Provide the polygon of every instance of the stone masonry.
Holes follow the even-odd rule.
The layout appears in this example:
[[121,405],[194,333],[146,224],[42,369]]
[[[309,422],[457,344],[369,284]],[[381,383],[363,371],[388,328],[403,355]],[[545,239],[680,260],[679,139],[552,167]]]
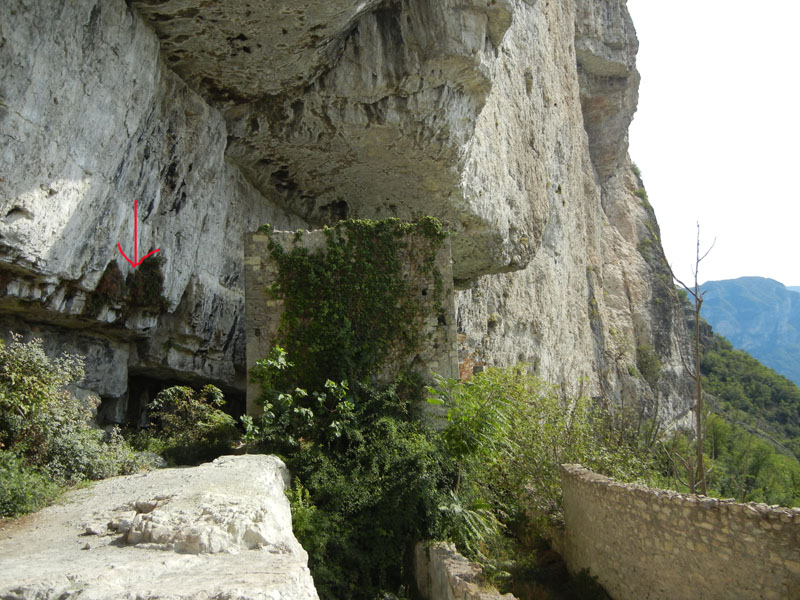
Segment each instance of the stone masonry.
[[517,600],[513,594],[501,594],[485,582],[480,565],[469,561],[457,551],[454,545],[448,542],[438,542],[427,544],[423,542],[416,545],[414,555],[414,567],[417,590],[424,600]]
[[[411,363],[424,369],[423,376],[428,376],[432,373],[454,378],[458,376],[458,355],[456,345],[456,334],[451,251],[449,241],[445,240],[435,259],[435,265],[442,277],[443,291],[440,314],[434,312],[434,277],[422,278],[412,273],[413,265],[409,259],[404,261],[414,292],[427,309],[428,316],[424,324],[423,345],[416,356],[410,358]],[[247,367],[248,373],[259,359],[265,358],[276,341],[284,305],[281,300],[272,298],[268,291],[274,282],[277,274],[277,267],[271,258],[269,248],[270,235],[256,232],[245,237],[245,319]],[[299,236],[294,232],[272,232],[272,239],[286,248],[292,245],[301,245],[311,251],[323,248],[325,244],[325,235],[322,230],[304,232]],[[247,414],[258,413],[255,401],[260,392],[257,384],[249,383],[247,389]]]
[[563,539],[555,541],[571,572],[588,569],[616,600],[699,598],[706,600],[748,599],[785,600],[800,598],[800,508],[791,509],[752,503],[745,504],[616,482],[577,465],[562,465],[562,482],[566,525]]

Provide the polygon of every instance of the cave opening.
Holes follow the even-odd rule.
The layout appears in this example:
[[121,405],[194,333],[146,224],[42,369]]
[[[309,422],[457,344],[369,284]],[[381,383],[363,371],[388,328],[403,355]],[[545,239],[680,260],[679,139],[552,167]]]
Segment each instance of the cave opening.
[[245,393],[232,387],[215,382],[181,379],[176,377],[168,378],[153,377],[150,373],[129,372],[127,394],[120,398],[103,398],[98,411],[98,423],[102,426],[115,424],[128,427],[141,428],[148,424],[147,411],[147,406],[162,390],[175,386],[186,386],[198,390],[204,385],[211,383],[220,389],[224,393],[225,403],[221,409],[238,421],[240,416],[245,414]]

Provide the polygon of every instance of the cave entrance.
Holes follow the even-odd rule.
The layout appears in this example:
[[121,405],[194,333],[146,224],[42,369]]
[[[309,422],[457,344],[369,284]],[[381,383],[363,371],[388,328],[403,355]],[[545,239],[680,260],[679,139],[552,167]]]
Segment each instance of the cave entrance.
[[[160,391],[173,386],[185,386],[197,389],[212,382],[182,379],[176,377],[164,378],[154,377],[150,374],[131,370],[129,374],[127,395],[120,398],[103,398],[98,411],[98,421],[101,426],[113,424],[139,428],[145,426],[148,422],[146,409],[148,404],[153,400]],[[242,391],[213,382],[223,392],[225,399],[225,405],[221,408],[237,420],[245,411],[245,395]]]

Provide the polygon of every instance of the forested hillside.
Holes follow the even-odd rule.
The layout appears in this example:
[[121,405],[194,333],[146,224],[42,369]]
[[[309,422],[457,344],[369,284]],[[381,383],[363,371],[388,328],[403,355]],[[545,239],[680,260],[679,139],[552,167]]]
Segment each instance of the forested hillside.
[[738,279],[707,282],[702,287],[706,294],[702,309],[702,315],[718,333],[728,339],[735,348],[744,350],[764,364],[790,379],[796,384],[800,384],[800,295],[775,280],[759,277],[743,277]]
[[704,336],[701,367],[707,404],[711,409],[706,428],[705,451],[715,464],[709,476],[714,495],[736,498],[741,501],[763,501],[772,504],[796,505],[800,500],[800,465],[796,459],[800,454],[800,390],[794,383],[764,365],[744,351],[734,349],[730,342],[721,336],[713,333]]
[[704,376],[706,392],[714,396],[717,409],[735,420],[761,432],[787,448],[796,456],[800,456],[800,389],[791,381],[743,351],[734,349],[729,341],[715,333],[705,344],[701,368]]

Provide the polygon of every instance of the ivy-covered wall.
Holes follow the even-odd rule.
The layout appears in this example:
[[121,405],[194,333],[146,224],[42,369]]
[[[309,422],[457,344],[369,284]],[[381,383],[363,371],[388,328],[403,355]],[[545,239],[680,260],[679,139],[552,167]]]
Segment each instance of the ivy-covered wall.
[[[379,371],[371,375],[388,382],[408,367],[426,377],[434,372],[450,378],[458,376],[458,363],[451,252],[449,241],[432,221],[424,220],[414,223],[387,221],[345,221],[325,230],[288,232],[262,230],[245,236],[245,319],[247,372],[277,344],[288,347],[290,360],[300,359],[299,354],[314,355],[314,346],[321,346],[320,359],[364,362],[374,359]],[[249,414],[259,411],[254,401],[260,393],[259,385],[248,383],[247,410]],[[335,379],[341,375],[335,363],[325,365],[325,376]],[[344,330],[351,333],[338,340],[329,339],[330,331],[340,335]],[[285,299],[290,295],[295,304],[287,309]],[[358,350],[369,352],[371,357],[358,356]],[[306,327],[308,320],[317,321],[313,327]],[[300,334],[297,323],[304,325]]]

